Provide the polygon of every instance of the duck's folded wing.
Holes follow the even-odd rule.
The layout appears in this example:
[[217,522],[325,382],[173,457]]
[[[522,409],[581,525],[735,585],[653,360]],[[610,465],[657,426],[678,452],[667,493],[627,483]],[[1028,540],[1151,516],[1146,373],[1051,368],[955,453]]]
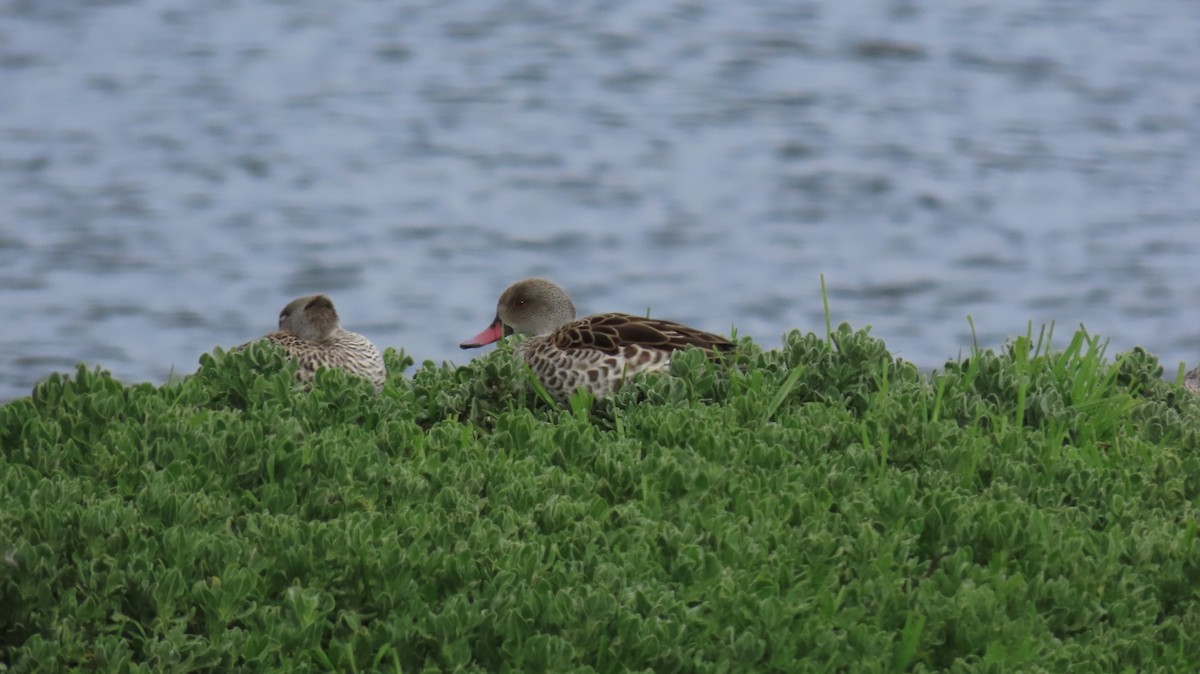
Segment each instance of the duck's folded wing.
[[678,350],[690,345],[707,350],[725,350],[733,348],[733,343],[720,336],[695,329],[675,322],[648,318],[622,313],[605,313],[570,322],[553,335],[555,344],[560,349],[592,349],[614,354],[624,347],[633,346],[665,351]]

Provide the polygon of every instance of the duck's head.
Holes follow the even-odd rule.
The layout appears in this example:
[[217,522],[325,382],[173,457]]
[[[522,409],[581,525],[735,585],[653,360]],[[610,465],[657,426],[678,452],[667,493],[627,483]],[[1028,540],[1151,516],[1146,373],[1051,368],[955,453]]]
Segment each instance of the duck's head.
[[281,332],[286,332],[306,341],[321,342],[329,339],[340,326],[338,315],[332,301],[327,295],[320,294],[297,298],[289,303],[280,313],[278,328]]
[[470,340],[460,344],[461,349],[474,348],[495,342],[512,333],[537,336],[549,334],[576,318],[576,310],[568,294],[559,286],[548,280],[540,278],[528,278],[512,284],[501,294],[493,322],[483,331]]

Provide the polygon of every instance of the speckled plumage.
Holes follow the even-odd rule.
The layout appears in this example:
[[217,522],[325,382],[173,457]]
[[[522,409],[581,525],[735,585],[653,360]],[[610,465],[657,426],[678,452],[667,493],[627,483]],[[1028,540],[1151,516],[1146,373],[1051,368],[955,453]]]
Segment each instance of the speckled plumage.
[[1186,388],[1194,393],[1200,393],[1200,366],[1199,366],[1187,372],[1184,378],[1184,385]]
[[297,362],[297,381],[312,382],[317,370],[323,368],[339,369],[371,381],[380,392],[386,380],[386,368],[381,353],[368,339],[361,335],[342,328],[332,301],[327,295],[315,295],[298,298],[289,303],[279,315],[279,329],[255,341],[268,340],[285,348],[289,358]]
[[523,358],[550,393],[562,401],[580,387],[601,398],[614,393],[625,379],[637,374],[665,370],[673,352],[691,345],[712,352],[731,350],[735,345],[725,338],[673,322],[620,313],[606,313],[575,320],[575,309],[567,293],[551,282],[543,279],[525,279],[510,286],[501,296],[493,324],[473,340],[462,344],[463,349],[480,346],[512,333],[534,335],[517,346],[516,353]]

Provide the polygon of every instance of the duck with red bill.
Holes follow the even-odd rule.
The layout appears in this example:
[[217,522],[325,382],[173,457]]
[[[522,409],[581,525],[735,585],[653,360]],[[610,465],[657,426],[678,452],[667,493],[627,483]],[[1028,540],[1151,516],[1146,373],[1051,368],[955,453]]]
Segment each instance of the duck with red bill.
[[660,371],[668,368],[672,352],[691,346],[705,350],[709,355],[733,349],[735,345],[723,337],[673,322],[620,313],[603,313],[576,320],[575,308],[568,294],[560,287],[545,279],[533,278],[516,282],[504,291],[499,300],[495,319],[484,331],[459,346],[465,349],[491,344],[512,333],[532,336],[519,344],[514,352],[525,361],[550,393],[560,400],[566,400],[575,390],[582,388],[599,397],[613,393],[626,378],[642,372]]

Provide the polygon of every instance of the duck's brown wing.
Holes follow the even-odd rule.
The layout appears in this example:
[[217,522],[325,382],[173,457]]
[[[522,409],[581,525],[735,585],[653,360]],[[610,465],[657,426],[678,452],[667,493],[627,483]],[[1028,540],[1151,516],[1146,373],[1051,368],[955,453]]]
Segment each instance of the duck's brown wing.
[[606,313],[591,316],[571,322],[556,331],[552,336],[553,344],[560,349],[588,349],[613,354],[628,346],[635,346],[662,351],[678,350],[690,345],[710,351],[724,351],[734,348],[734,344],[723,337],[695,329],[675,322],[648,318],[622,313]]

